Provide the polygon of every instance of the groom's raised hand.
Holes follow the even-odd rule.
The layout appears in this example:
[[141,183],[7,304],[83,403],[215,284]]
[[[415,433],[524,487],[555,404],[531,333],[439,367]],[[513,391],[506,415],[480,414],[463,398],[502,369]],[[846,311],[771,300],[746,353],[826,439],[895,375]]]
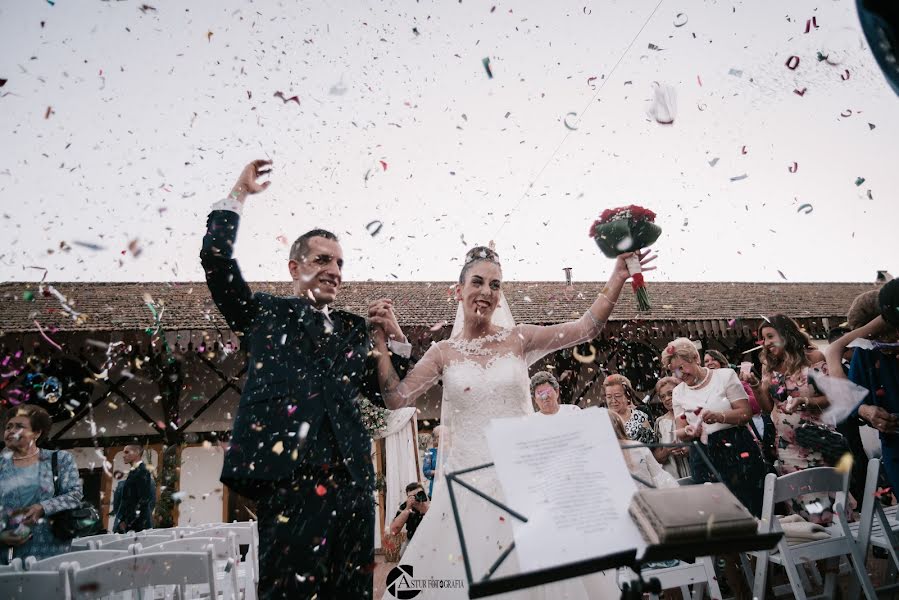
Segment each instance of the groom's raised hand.
[[373,302],[369,306],[368,317],[376,336],[378,328],[386,336],[386,340],[392,340],[405,342],[406,339],[396,319],[393,309],[393,303],[391,299],[383,298]]
[[271,182],[270,181],[258,182],[258,179],[271,173],[271,167],[272,161],[263,159],[257,159],[245,166],[233,187],[229,196],[242,203],[244,202],[247,196],[258,193],[267,189]]

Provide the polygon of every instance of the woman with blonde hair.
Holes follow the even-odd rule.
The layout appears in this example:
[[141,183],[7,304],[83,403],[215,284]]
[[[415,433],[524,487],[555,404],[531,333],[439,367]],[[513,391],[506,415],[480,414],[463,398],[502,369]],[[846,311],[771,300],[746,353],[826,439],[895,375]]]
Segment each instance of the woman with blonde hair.
[[[656,420],[655,433],[659,442],[663,444],[676,443],[680,441],[676,435],[677,426],[672,404],[673,390],[682,382],[674,377],[668,376],[660,379],[655,386],[655,391],[667,412]],[[689,448],[669,448],[662,447],[653,449],[653,454],[666,471],[678,479],[690,476],[689,458]]]
[[[672,403],[676,426],[675,434],[679,440],[698,443],[731,492],[756,516],[761,515],[763,484],[767,472],[759,447],[746,425],[752,416],[746,393],[735,372],[729,369],[711,369],[701,366],[699,353],[692,341],[685,338],[678,338],[668,344],[661,354],[662,367],[670,370],[681,382],[672,391]],[[716,479],[697,451],[690,453],[690,464],[694,481],[698,484]]]
[[625,430],[629,439],[643,443],[655,443],[655,436],[648,416],[645,412],[635,409],[637,395],[629,379],[622,375],[614,374],[607,376],[603,383],[607,409],[619,416],[623,421]]

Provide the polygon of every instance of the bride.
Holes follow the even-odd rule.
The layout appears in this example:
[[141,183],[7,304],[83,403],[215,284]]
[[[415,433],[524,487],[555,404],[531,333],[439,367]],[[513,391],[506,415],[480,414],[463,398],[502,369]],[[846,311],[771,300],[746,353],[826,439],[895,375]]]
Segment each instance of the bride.
[[[390,410],[414,405],[416,399],[441,380],[443,387],[441,412],[442,436],[434,499],[400,562],[413,567],[413,580],[450,580],[450,586],[424,582],[419,588],[424,592],[416,598],[468,598],[465,572],[458,537],[447,491],[443,489],[443,474],[491,462],[485,430],[491,419],[529,415],[534,412],[530,399],[528,367],[549,353],[594,339],[604,326],[629,275],[623,255],[618,257],[611,278],[586,313],[577,320],[552,326],[515,325],[502,291],[501,268],[498,255],[487,247],[477,247],[468,252],[454,294],[460,306],[450,339],[434,343],[401,382],[392,366],[382,325],[392,307],[387,300],[369,309],[378,358],[378,374],[385,403]],[[512,519],[500,509],[462,488],[455,493],[474,581],[479,581],[513,539]],[[503,599],[567,598],[575,600],[586,598],[612,599],[620,597],[613,571],[498,595]],[[464,475],[464,480],[500,502],[504,497],[492,467]],[[491,577],[496,578],[519,573],[514,550]],[[638,255],[642,264],[651,261],[647,252]]]

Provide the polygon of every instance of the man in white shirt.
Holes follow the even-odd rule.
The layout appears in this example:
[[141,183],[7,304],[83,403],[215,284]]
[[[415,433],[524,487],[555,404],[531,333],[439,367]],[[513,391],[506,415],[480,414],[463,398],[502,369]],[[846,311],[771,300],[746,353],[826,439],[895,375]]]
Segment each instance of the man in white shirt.
[[540,371],[531,378],[530,387],[532,398],[538,410],[535,414],[540,415],[549,416],[561,413],[571,412],[581,410],[578,406],[570,404],[560,404],[559,397],[559,391],[560,387],[556,378],[550,373],[546,371]]

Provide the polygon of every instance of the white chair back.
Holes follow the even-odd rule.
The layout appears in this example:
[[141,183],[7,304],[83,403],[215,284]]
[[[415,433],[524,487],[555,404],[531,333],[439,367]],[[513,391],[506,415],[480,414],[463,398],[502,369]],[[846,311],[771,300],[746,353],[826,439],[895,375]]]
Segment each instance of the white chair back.
[[226,560],[230,558],[237,559],[238,551],[235,541],[235,537],[232,533],[228,538],[216,537],[195,537],[170,540],[149,546],[138,545],[136,554],[141,554],[165,552],[199,552],[206,551],[207,547],[212,547],[214,560]]
[[149,597],[156,597],[157,588],[179,587],[204,584],[209,586],[209,598],[213,599],[217,598],[217,588],[213,565],[212,550],[208,548],[207,552],[189,552],[153,553],[124,557],[82,569],[75,563],[69,566],[69,577],[73,600],[91,600],[129,590],[141,590],[149,588],[154,591]]
[[67,600],[71,598],[69,582],[65,570],[58,571],[47,571],[0,573],[0,598],[7,600],[21,600],[54,599]]
[[72,550],[83,550],[91,548],[98,548],[99,544],[122,538],[124,534],[101,534],[79,538],[76,538],[71,541],[71,546]]
[[5,573],[20,572],[24,570],[23,567],[22,559],[17,557],[12,560],[9,565],[0,565],[0,573]]
[[238,522],[223,524],[217,524],[203,528],[193,533],[185,534],[184,539],[195,537],[228,537],[233,533],[236,545],[248,545],[248,551],[244,562],[239,563],[241,584],[241,588],[245,593],[247,600],[254,600],[259,577],[258,548],[258,530],[256,521]]
[[140,536],[132,535],[128,535],[116,540],[99,544],[101,550],[126,550],[132,545],[136,543],[143,545],[152,545],[164,542],[173,539],[171,535],[144,535]]
[[65,563],[78,562],[81,567],[85,567],[90,566],[125,556],[129,554],[128,550],[115,550],[104,549],[100,550],[88,550],[65,553],[37,561],[34,557],[27,557],[25,561],[25,566],[28,571],[55,571],[59,569],[61,565]]

